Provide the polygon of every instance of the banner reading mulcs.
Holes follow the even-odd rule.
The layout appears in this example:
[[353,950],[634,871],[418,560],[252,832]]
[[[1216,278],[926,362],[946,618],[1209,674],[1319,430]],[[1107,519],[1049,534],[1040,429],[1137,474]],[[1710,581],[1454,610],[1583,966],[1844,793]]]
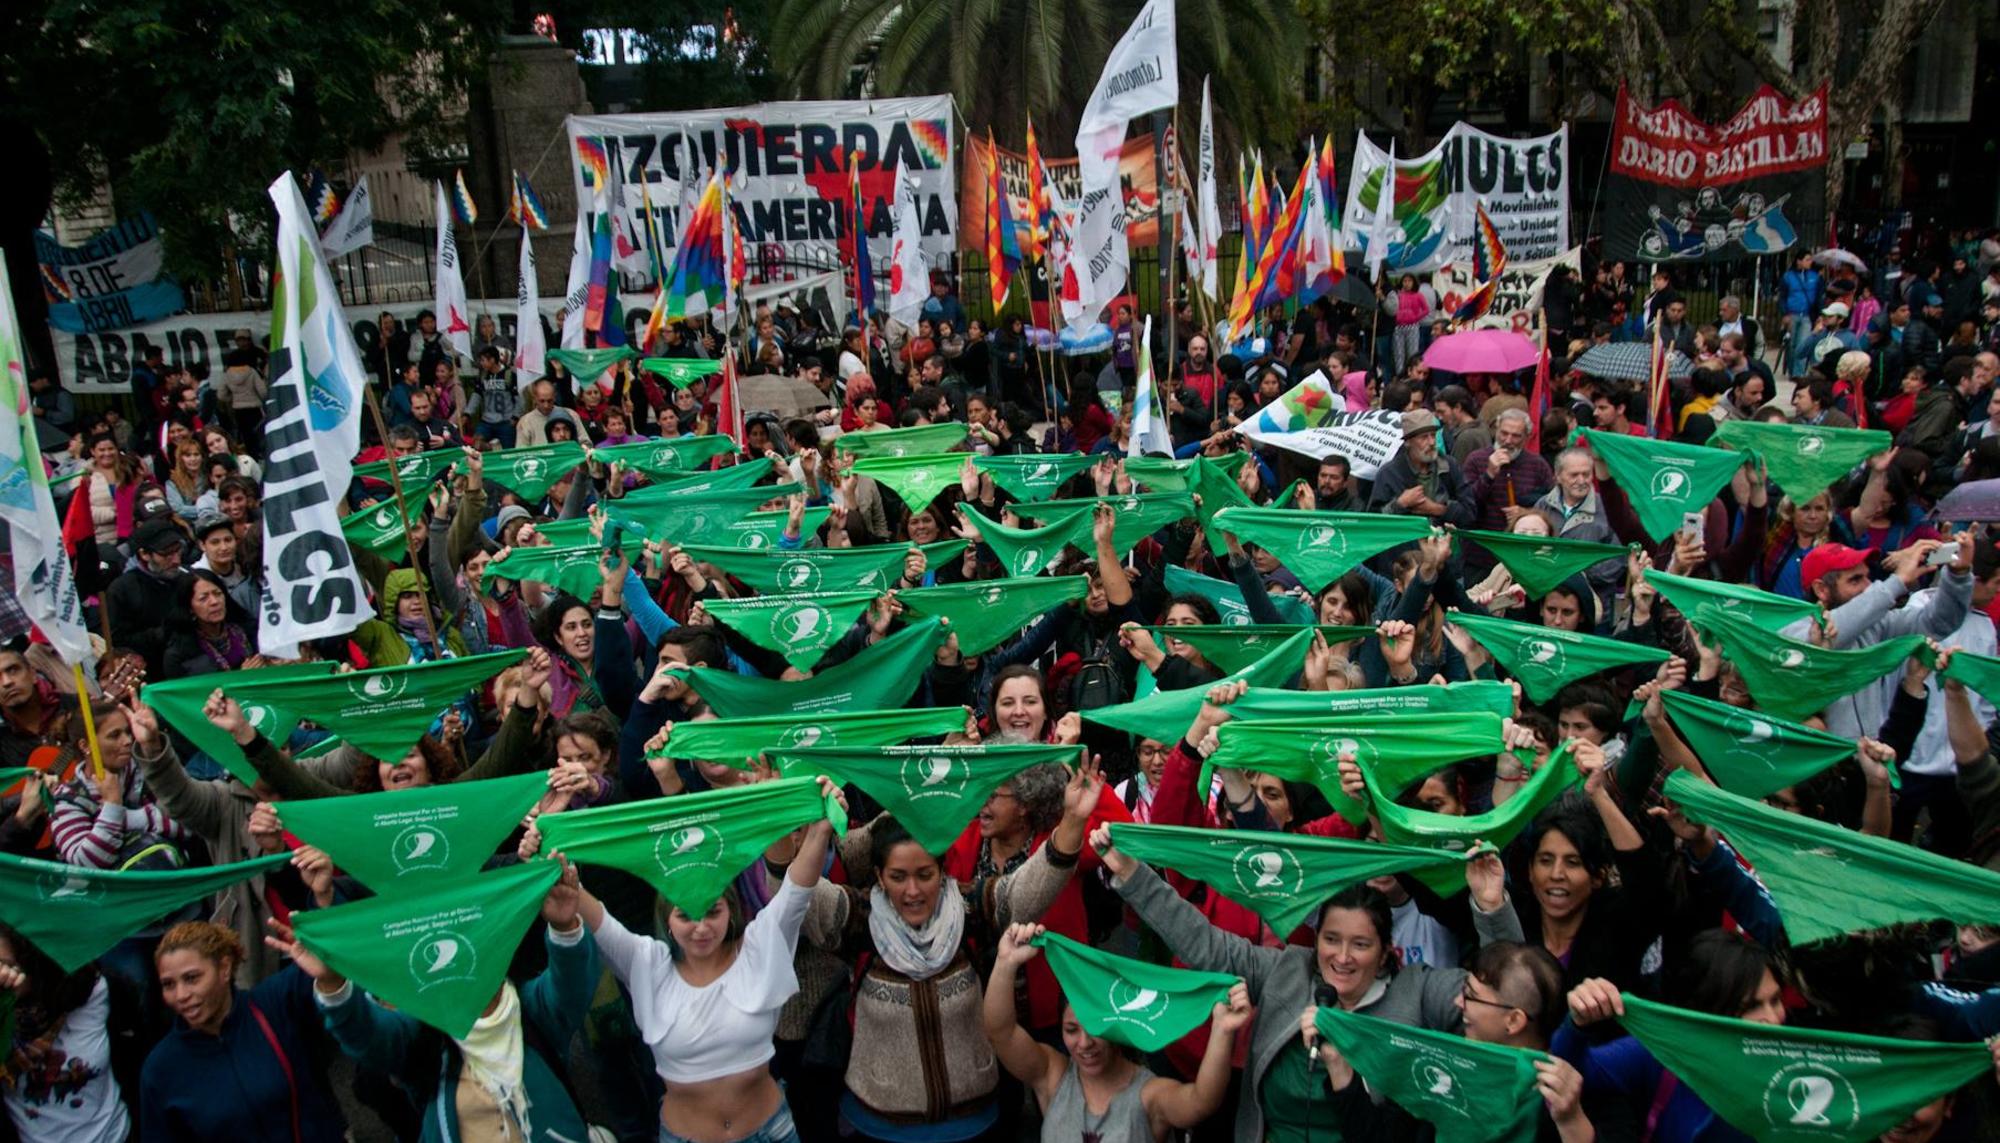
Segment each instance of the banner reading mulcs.
[[[1513,262],[1557,258],[1569,249],[1568,189],[1569,163],[1567,126],[1551,135],[1519,139],[1491,135],[1458,122],[1437,146],[1419,156],[1396,156],[1394,207],[1383,264],[1389,272],[1423,272],[1451,262],[1469,262],[1476,206],[1483,204]],[[1343,217],[1346,248],[1363,249],[1376,225],[1376,207],[1391,156],[1358,134]]]

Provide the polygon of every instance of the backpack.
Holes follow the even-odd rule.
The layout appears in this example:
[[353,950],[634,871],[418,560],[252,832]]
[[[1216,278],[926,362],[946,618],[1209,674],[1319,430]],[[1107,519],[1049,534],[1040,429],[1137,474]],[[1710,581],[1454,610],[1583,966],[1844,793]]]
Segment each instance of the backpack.
[[1125,701],[1124,685],[1113,661],[1113,651],[1116,645],[1092,632],[1086,632],[1084,643],[1068,687],[1069,709],[1080,712],[1098,709]]

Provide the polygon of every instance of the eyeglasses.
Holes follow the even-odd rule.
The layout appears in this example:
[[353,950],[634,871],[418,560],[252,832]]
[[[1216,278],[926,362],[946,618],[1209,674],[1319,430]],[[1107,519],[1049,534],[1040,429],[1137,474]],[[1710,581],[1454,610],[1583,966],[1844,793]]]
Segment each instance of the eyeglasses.
[[1519,1006],[1481,998],[1473,995],[1471,979],[1469,977],[1462,988],[1461,997],[1464,1003],[1488,1006],[1504,1010],[1517,1010]]

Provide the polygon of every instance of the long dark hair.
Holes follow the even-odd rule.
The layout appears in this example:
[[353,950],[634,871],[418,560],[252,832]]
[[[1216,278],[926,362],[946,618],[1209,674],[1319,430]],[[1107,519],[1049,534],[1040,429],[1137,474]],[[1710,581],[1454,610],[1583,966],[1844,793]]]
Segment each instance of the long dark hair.
[[1751,1005],[1766,973],[1783,983],[1780,964],[1773,954],[1741,934],[1714,928],[1696,935],[1663,980],[1663,993],[1670,1004],[1694,1011],[1735,1018]]
[[208,569],[191,569],[176,587],[176,611],[167,621],[178,629],[193,633],[198,627],[192,612],[192,599],[197,583],[206,582],[221,591],[225,602],[224,623],[248,632],[251,617],[230,594],[227,586],[218,574]]
[[[67,973],[37,945],[8,924],[0,921],[0,939],[12,949],[14,964],[27,978],[27,991],[18,999],[15,1009],[14,1042],[37,1040],[53,1031],[63,1018],[89,1000],[99,975],[94,963],[88,963],[74,972]],[[14,1043],[0,1043],[0,1067],[4,1067],[14,1048]]]

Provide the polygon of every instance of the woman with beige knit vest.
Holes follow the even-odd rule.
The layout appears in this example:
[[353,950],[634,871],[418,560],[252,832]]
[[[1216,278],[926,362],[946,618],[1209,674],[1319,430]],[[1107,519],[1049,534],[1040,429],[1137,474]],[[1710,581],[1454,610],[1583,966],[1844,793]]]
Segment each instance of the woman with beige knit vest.
[[841,1108],[842,1129],[855,1138],[899,1143],[919,1139],[942,1142],[987,1139],[997,1121],[998,1064],[983,1029],[982,975],[969,958],[967,944],[992,946],[1010,923],[1035,921],[1069,882],[1103,783],[1094,758],[1085,759],[1064,789],[1062,819],[1043,846],[1015,871],[972,887],[960,886],[944,874],[938,855],[927,852],[893,818],[878,818],[869,830],[876,885],[870,890],[819,882],[803,927],[807,941],[864,964],[854,1000],[853,1043]]

